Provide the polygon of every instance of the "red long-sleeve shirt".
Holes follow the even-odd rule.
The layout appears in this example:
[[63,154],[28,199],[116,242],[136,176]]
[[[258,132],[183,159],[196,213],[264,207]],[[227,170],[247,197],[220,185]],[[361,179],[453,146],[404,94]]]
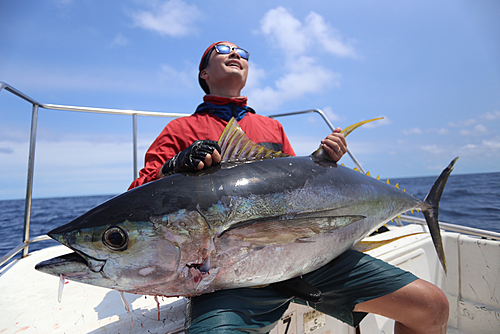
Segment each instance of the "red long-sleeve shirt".
[[[129,190],[141,185],[158,179],[158,173],[165,162],[181,151],[185,149],[197,140],[213,140],[217,142],[225,127],[227,122],[207,112],[197,113],[190,116],[175,119],[170,122],[152,144],[145,155],[145,166],[141,170],[137,179],[130,185]],[[242,129],[253,142],[258,143],[273,143],[282,145],[282,151],[290,155],[295,155],[281,124],[276,120],[256,114],[248,112],[238,123]]]

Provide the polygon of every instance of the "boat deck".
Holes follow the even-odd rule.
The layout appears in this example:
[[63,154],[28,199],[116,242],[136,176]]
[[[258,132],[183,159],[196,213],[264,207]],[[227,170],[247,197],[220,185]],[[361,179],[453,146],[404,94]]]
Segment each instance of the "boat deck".
[[[0,271],[0,289],[2,293],[0,300],[0,333],[26,332],[31,333],[163,333],[182,332],[185,314],[185,298],[159,298],[159,309],[154,298],[124,293],[132,312],[127,312],[118,291],[67,281],[62,292],[62,301],[58,302],[59,278],[35,271],[34,266],[41,261],[69,252],[65,246],[56,246],[32,253],[27,257],[10,263]],[[444,274],[436,255],[431,239],[424,226],[411,224],[403,227],[390,227],[391,231],[365,238],[370,243],[368,253],[407,270],[441,287],[448,297],[450,304],[450,316],[448,333],[499,333],[500,326],[500,241],[480,238],[452,232],[442,232],[443,240],[448,263],[448,275]],[[302,305],[292,304],[271,334],[295,333],[356,333],[355,329]],[[393,321],[379,316],[369,315],[361,322],[360,330],[362,334],[393,333]],[[389,241],[380,247],[377,242],[382,240]]]
[[123,293],[130,307],[131,315],[127,312],[118,291],[66,280],[62,294],[61,303],[58,302],[59,278],[39,272],[34,269],[35,265],[41,261],[70,252],[68,248],[62,245],[48,248],[31,253],[28,257],[14,261],[2,269],[0,273],[0,289],[2,293],[0,299],[0,333],[86,333],[163,333],[176,330],[183,327],[185,315],[185,298],[158,298],[159,310],[153,296],[145,296]]

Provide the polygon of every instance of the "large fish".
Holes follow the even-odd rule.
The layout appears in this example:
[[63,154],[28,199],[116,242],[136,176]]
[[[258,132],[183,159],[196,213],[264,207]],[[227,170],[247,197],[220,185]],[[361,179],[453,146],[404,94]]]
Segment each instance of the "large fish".
[[[220,138],[224,163],[200,172],[175,174],[126,192],[94,208],[67,224],[50,231],[49,236],[72,249],[72,253],[40,263],[35,269],[54,275],[62,275],[71,280],[138,294],[169,296],[192,296],[223,289],[263,285],[295,277],[321,267],[352,246],[384,223],[409,210],[421,208],[427,221],[441,262],[446,267],[437,218],[439,199],[456,159],[442,173],[423,202],[396,188],[328,160],[321,148],[308,157],[279,157],[283,154],[268,150],[251,142],[235,121],[231,121]],[[357,125],[345,129],[346,136]]]

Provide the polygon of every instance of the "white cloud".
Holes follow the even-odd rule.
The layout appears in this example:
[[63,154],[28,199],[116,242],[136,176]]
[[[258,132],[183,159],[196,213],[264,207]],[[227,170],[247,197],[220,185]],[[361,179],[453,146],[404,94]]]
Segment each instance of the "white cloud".
[[464,152],[471,151],[475,151],[479,148],[478,147],[477,145],[468,143],[468,144],[465,145],[459,148],[459,151]]
[[190,34],[196,31],[195,24],[201,17],[201,13],[196,5],[190,5],[183,1],[179,0],[169,0],[171,1],[159,2],[155,2],[151,4],[151,9],[133,12],[132,17],[135,25],[141,28],[154,31],[162,35],[167,35],[173,37],[182,37]]
[[482,114],[482,118],[485,118],[487,120],[493,120],[500,119],[500,111],[496,110],[492,112],[488,112],[483,115]]
[[371,155],[382,156],[389,152],[390,152],[391,146],[381,142],[362,140],[348,140],[348,147],[351,152],[356,156],[367,155]]
[[387,116],[379,116],[384,118],[379,120],[373,121],[369,123],[364,124],[362,127],[367,129],[371,129],[376,128],[382,126],[386,126],[392,124],[392,120]]
[[[273,71],[282,71],[281,76],[275,81],[273,86],[264,86],[258,85],[258,80],[252,81],[248,90],[254,107],[260,110],[276,110],[283,102],[301,98],[307,94],[315,94],[340,85],[340,74],[336,73],[323,64],[317,53],[322,51],[341,57],[357,57],[352,46],[344,43],[341,39],[340,33],[328,24],[321,15],[311,12],[303,22],[293,16],[289,11],[282,7],[278,7],[267,12],[261,21],[260,33],[267,36],[271,45],[280,50],[280,54],[283,58],[282,67]],[[263,73],[258,73],[255,79],[264,77]],[[309,52],[312,48],[316,52]]]
[[113,39],[109,46],[111,47],[120,46],[124,46],[128,45],[130,41],[124,36],[120,33]]
[[445,128],[440,128],[442,129],[438,130],[438,134],[441,135],[447,135],[449,134],[449,130]]
[[[334,112],[332,108],[333,107],[327,107],[323,108],[323,111],[330,121],[334,123],[340,121],[344,119],[345,118],[341,116]],[[335,124],[334,125],[335,127]]]
[[257,64],[251,61],[250,60],[249,66],[250,70],[248,73],[247,81],[245,86],[246,90],[252,90],[260,86],[261,79],[262,80],[263,80],[267,77],[266,72],[266,70],[262,68]]
[[327,70],[317,64],[316,59],[311,57],[301,56],[294,61],[294,69],[275,82],[278,90],[286,94],[285,98],[293,98],[291,97],[300,98],[303,94],[317,92],[334,83],[339,84],[333,81],[338,77],[331,71]]
[[331,71],[326,70],[316,64],[316,59],[307,57],[299,57],[295,66],[291,68],[293,69],[274,82],[276,88],[268,87],[251,89],[249,93],[253,106],[259,110],[272,110],[277,108],[285,101],[301,98],[306,94],[311,94],[319,92],[330,87],[339,85],[338,80],[339,76]]
[[314,12],[311,12],[306,19],[306,31],[310,32],[310,34],[318,43],[322,45],[327,52],[342,57],[358,57],[351,45],[346,44],[342,41],[342,37],[339,30],[332,28],[329,24],[325,22],[323,17]]
[[471,126],[477,123],[477,120],[473,119],[467,119],[469,120],[465,120],[453,122],[448,123],[448,126],[451,127],[466,127]]
[[423,151],[436,155],[444,153],[445,150],[444,150],[436,145],[424,145],[420,147],[422,151]]
[[296,54],[301,53],[304,51],[307,41],[305,32],[300,21],[295,18],[283,7],[278,7],[278,8],[270,10],[261,21],[261,32],[270,37],[271,40],[280,48],[284,49],[284,53],[292,56]]
[[196,86],[196,82],[197,72],[195,67],[191,66],[189,68],[193,69],[188,72],[180,71],[166,64],[162,64],[160,72],[160,81],[168,87],[174,90],[178,88],[182,89],[189,88],[193,88]]
[[474,128],[474,132],[478,134],[484,134],[488,133],[488,131],[487,127],[481,124],[477,124]]
[[500,141],[496,140],[484,140],[482,143],[483,146],[489,149],[497,150],[500,149]]
[[403,130],[403,134],[408,135],[418,135],[423,134],[423,130],[417,127],[414,128],[405,130]]
[[471,129],[462,129],[460,132],[460,134],[465,136],[472,135],[476,136],[483,135],[488,133],[487,127],[481,124],[477,124]]
[[357,57],[353,47],[343,42],[340,32],[329,25],[322,16],[312,11],[306,18],[303,24],[291,14],[283,7],[279,7],[269,11],[264,17],[261,22],[261,32],[270,37],[272,41],[285,50],[288,55],[293,56],[304,53],[308,47],[321,46],[322,50],[340,57]]

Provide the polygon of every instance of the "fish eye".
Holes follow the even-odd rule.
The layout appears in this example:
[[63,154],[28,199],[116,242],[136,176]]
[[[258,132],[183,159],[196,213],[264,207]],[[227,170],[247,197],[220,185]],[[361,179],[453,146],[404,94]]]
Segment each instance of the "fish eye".
[[128,244],[128,237],[126,232],[121,228],[116,226],[112,226],[105,231],[103,235],[103,242],[106,246],[112,250],[118,251],[122,251],[126,249]]

